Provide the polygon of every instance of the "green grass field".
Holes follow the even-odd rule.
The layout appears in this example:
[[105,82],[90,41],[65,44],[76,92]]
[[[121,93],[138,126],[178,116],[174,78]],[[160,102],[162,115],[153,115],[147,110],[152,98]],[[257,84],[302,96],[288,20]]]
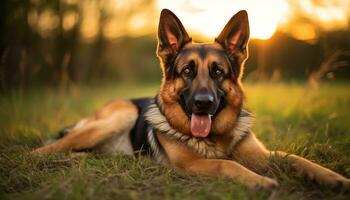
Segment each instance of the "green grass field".
[[[316,184],[303,178],[295,178],[295,173],[281,163],[283,167],[275,167],[269,175],[277,179],[281,187],[276,191],[271,193],[260,190],[250,190],[230,180],[222,178],[194,177],[187,177],[178,175],[170,169],[164,168],[145,158],[133,158],[122,155],[96,155],[92,154],[85,157],[73,157],[59,153],[42,157],[27,155],[31,149],[38,146],[44,141],[54,136],[60,128],[74,123],[82,117],[91,113],[106,102],[114,98],[126,98],[149,95],[154,95],[157,90],[157,85],[129,86],[122,86],[107,85],[98,87],[73,87],[68,90],[59,90],[47,88],[37,88],[27,92],[16,91],[0,96],[0,199],[188,199],[350,199],[350,194],[344,194]],[[315,161],[350,178],[350,84],[322,85],[318,91],[310,91],[306,86],[299,84],[265,84],[247,84],[245,88],[247,95],[247,107],[257,116],[255,128],[257,136],[271,149],[279,149],[300,155]]]

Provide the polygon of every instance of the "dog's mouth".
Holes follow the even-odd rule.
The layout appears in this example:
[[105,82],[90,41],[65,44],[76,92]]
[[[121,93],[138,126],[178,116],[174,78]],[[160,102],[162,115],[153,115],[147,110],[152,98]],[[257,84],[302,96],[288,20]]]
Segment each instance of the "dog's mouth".
[[208,137],[211,131],[212,121],[219,112],[225,107],[225,100],[223,96],[221,96],[220,100],[219,105],[214,112],[210,113],[203,112],[197,113],[190,111],[190,110],[185,102],[185,99],[183,95],[180,95],[180,103],[183,109],[189,118],[190,120],[190,125],[191,133],[194,137],[198,137],[203,138]]
[[198,137],[206,137],[209,135],[211,128],[212,121],[211,117],[213,117],[209,114],[192,114],[191,117],[191,132],[193,136]]

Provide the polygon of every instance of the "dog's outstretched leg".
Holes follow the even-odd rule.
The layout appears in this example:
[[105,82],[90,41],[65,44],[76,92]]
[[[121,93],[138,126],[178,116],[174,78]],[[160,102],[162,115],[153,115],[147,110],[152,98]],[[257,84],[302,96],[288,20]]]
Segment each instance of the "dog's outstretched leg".
[[297,173],[302,176],[306,176],[311,180],[313,180],[320,184],[327,186],[329,186],[332,188],[341,188],[345,190],[350,190],[350,179],[348,179],[337,173],[327,168],[321,166],[306,159],[299,156],[279,151],[271,151],[269,156],[275,156],[283,159],[287,159],[291,164],[294,169],[296,169]]
[[257,171],[264,171],[269,168],[268,161],[269,158],[276,157],[287,160],[300,176],[306,176],[310,179],[315,181],[320,184],[334,188],[338,188],[339,187],[345,190],[350,190],[350,180],[335,172],[319,165],[299,156],[279,151],[270,151],[265,148],[260,141],[256,138],[254,134],[252,133],[236,147],[233,153],[233,157],[240,163],[252,170]]
[[278,182],[266,176],[262,176],[252,171],[240,164],[236,162],[231,160],[217,159],[208,159],[202,158],[196,154],[190,149],[184,145],[179,143],[175,143],[165,136],[159,133],[158,138],[164,150],[167,155],[169,164],[179,171],[187,174],[198,175],[217,176],[221,176],[231,178],[242,184],[243,184],[251,188],[257,187],[261,187],[268,190],[278,187]]
[[135,105],[128,101],[115,101],[107,105],[97,112],[90,119],[80,126],[76,126],[67,134],[62,138],[52,143],[34,150],[32,153],[42,154],[59,151],[79,151],[88,149],[92,149],[98,145],[113,137],[130,131],[133,127],[135,123],[138,116],[138,111]]

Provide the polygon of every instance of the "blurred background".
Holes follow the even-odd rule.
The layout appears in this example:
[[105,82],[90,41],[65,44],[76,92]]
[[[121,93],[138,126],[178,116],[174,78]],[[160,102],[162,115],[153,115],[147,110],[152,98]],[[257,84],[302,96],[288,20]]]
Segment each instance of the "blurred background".
[[25,89],[35,86],[51,86],[68,87],[80,84],[98,84],[106,82],[158,83],[161,77],[158,61],[155,55],[156,45],[156,34],[160,10],[164,8],[171,9],[181,20],[194,41],[201,42],[213,41],[233,14],[242,9],[247,9],[251,26],[250,57],[246,65],[245,81],[303,81],[313,87],[318,87],[320,81],[350,81],[350,0],[266,0],[262,1],[244,0],[191,0],[87,0],[14,0],[10,1],[1,1],[0,12],[1,17],[0,72],[0,84],[1,91],[11,90],[17,88]]
[[[27,152],[41,145],[50,138],[57,137],[58,130],[76,123],[112,99],[121,98],[125,99],[155,95],[159,87],[161,72],[156,54],[158,21],[161,9],[167,8],[173,11],[180,19],[195,42],[212,42],[235,13],[245,8],[248,12],[251,30],[251,38],[249,46],[250,56],[246,64],[243,81],[247,99],[244,106],[253,112],[257,119],[254,128],[258,137],[271,150],[283,150],[313,160],[350,178],[350,4],[350,0],[80,0],[0,0],[0,196],[9,191],[8,199],[15,197],[23,199],[108,199],[118,197],[125,199],[160,199],[185,198],[192,195],[194,199],[226,198],[235,196],[239,199],[261,199],[269,197],[259,192],[255,193],[222,180],[205,182],[181,178],[159,168],[142,165],[139,159],[130,162],[130,158],[108,157],[90,157],[74,158],[49,156],[36,159]],[[288,170],[277,177],[282,182],[281,189],[268,198],[275,199],[335,199],[348,199],[341,193],[330,193],[327,189],[302,181]]]

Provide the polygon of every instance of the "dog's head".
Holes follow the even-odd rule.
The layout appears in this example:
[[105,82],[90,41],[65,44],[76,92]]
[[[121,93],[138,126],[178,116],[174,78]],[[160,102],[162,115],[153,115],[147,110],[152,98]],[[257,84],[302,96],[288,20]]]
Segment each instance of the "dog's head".
[[240,83],[244,62],[248,56],[247,47],[249,36],[249,28],[248,17],[246,11],[240,11],[231,18],[222,31],[213,43],[193,43],[179,19],[171,11],[164,9],[161,13],[158,31],[158,45],[157,54],[161,62],[163,74],[162,85],[160,91],[159,100],[163,111],[167,119],[172,127],[185,134],[191,134],[196,137],[206,137],[210,134],[225,134],[234,127],[236,119],[242,107],[244,95]]

